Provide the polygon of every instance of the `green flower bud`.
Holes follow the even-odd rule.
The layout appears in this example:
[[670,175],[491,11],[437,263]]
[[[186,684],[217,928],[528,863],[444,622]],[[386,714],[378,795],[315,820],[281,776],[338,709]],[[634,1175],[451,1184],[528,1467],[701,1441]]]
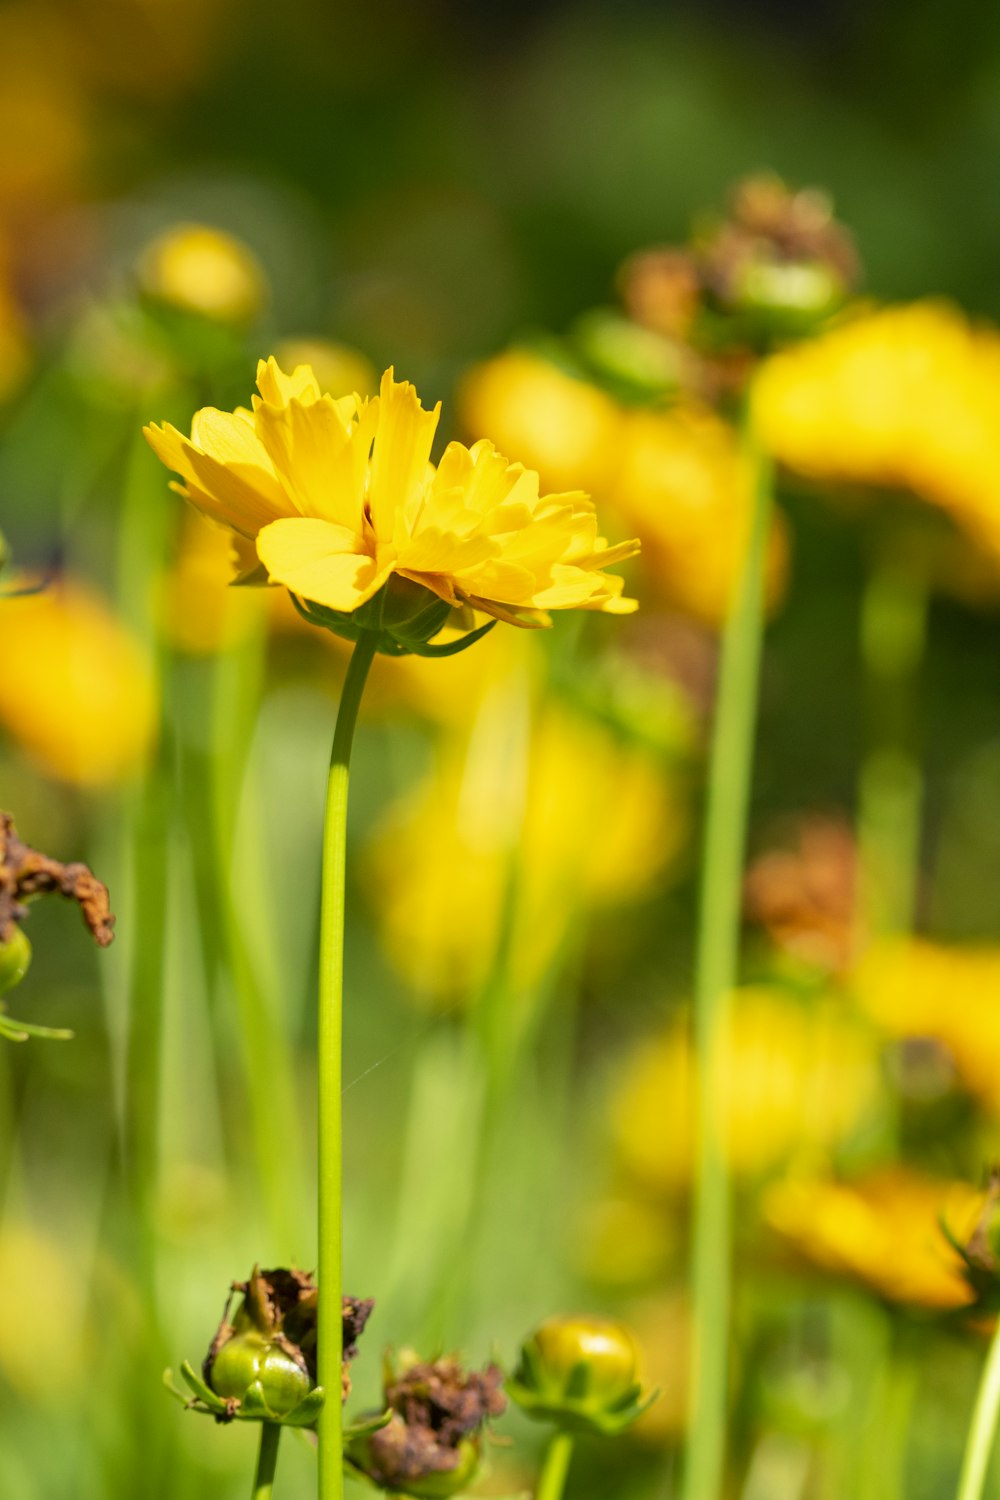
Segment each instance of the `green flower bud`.
[[[186,1361],[180,1370],[195,1399],[186,1404],[223,1422],[238,1420],[279,1422],[302,1427],[314,1426],[326,1395],[316,1384],[317,1288],[311,1276],[294,1269],[278,1268],[264,1271],[255,1266],[247,1282],[233,1283],[223,1316],[202,1366],[200,1378]],[[357,1354],[357,1341],[371,1312],[373,1301],[343,1296],[341,1400],[345,1400],[350,1387],[346,1364]],[[231,1319],[230,1309],[234,1292],[243,1298]],[[380,1416],[363,1430],[374,1428],[384,1419]]]
[[0,995],[12,988],[22,980],[31,962],[31,946],[21,927],[15,925],[8,940],[0,943]]
[[830,267],[817,261],[781,261],[759,260],[749,262],[737,272],[728,297],[733,311],[743,315],[751,330],[759,335],[780,338],[801,338],[811,333],[843,305],[847,292],[844,282]]
[[553,1317],[541,1325],[523,1345],[517,1370],[507,1385],[508,1394],[531,1416],[567,1430],[615,1434],[631,1424],[655,1398],[655,1392],[643,1398],[638,1377],[638,1348],[629,1329],[609,1319],[581,1317]]
[[234,1335],[219,1350],[207,1371],[209,1387],[223,1399],[243,1401],[252,1385],[259,1383],[261,1395],[269,1410],[279,1416],[286,1415],[295,1409],[314,1386],[301,1356],[296,1357],[278,1342],[266,1340],[255,1332]]

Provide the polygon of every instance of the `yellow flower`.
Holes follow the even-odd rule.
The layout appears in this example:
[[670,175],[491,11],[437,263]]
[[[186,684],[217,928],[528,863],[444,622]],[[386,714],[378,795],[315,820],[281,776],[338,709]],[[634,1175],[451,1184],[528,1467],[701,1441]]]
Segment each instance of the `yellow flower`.
[[[469,1001],[494,966],[505,920],[510,922],[510,965],[513,987],[528,992],[556,957],[575,919],[639,897],[675,854],[687,826],[678,796],[656,760],[641,750],[618,744],[605,728],[557,708],[546,711],[531,731],[526,753],[510,732],[525,708],[499,684],[478,717],[466,747],[450,744],[441,765],[388,815],[369,858],[370,886],[378,902],[378,920],[389,955],[426,1005],[447,1006]],[[518,848],[517,880],[510,885],[514,838]]]
[[245,590],[231,590],[225,587],[231,577],[233,564],[233,541],[232,534],[189,509],[184,517],[176,559],[164,578],[161,602],[161,620],[164,637],[178,650],[193,655],[211,654],[224,649],[247,635],[260,615],[261,599]]
[[199,314],[218,323],[247,323],[260,311],[268,292],[262,265],[245,244],[223,231],[206,225],[185,223],[173,226],[150,243],[142,253],[138,267],[140,285],[148,295],[185,311]]
[[[820,1156],[849,1136],[875,1104],[878,1088],[877,1064],[867,1034],[844,1019],[836,1005],[817,1002],[805,1006],[779,992],[749,986],[736,993],[728,1053],[718,1084],[717,1096],[725,1115],[730,1163],[734,1173],[750,1177],[782,1166],[797,1156]],[[679,1019],[660,1042],[645,1042],[626,1069],[615,1098],[613,1120],[620,1160],[633,1181],[655,1191],[677,1191],[690,1183],[694,1164],[694,1065],[688,1027]]]
[[10,599],[4,605],[3,628],[17,642],[17,650],[6,650],[0,677],[0,723],[50,775],[71,783],[93,787],[114,782],[136,768],[150,745],[158,717],[152,667],[141,648],[100,597],[84,585],[65,579],[36,595]]
[[[647,544],[646,568],[671,605],[716,628],[724,621],[746,550],[752,510],[750,492],[734,429],[707,408],[690,403],[665,412],[637,411],[624,420],[620,438],[620,465],[608,496],[609,504],[641,532]],[[771,531],[767,561],[768,603],[773,607],[784,592],[789,546],[783,518],[778,514]]]
[[897,1165],[850,1184],[823,1180],[789,1180],[774,1184],[765,1196],[764,1211],[768,1221],[802,1256],[820,1268],[859,1281],[888,1300],[912,1306],[945,1309],[969,1306],[974,1295],[962,1273],[962,1262],[940,1227],[943,1221],[959,1242],[968,1240],[981,1214],[985,1195],[965,1183],[929,1177]]
[[[538,355],[514,349],[470,371],[460,390],[460,409],[466,429],[486,428],[540,471],[546,482],[585,488],[643,537],[645,571],[654,589],[671,606],[716,629],[725,618],[748,538],[752,506],[735,430],[708,407],[693,401],[668,409],[627,410],[588,382],[569,375]],[[788,539],[783,517],[776,515],[769,543],[767,584],[769,605],[774,608],[783,594],[788,562]]]
[[156,454],[185,481],[175,487],[203,512],[241,536],[248,571],[258,558],[269,580],[319,608],[348,617],[369,601],[392,579],[395,587],[385,601],[389,618],[405,624],[422,617],[435,599],[454,610],[467,606],[518,625],[548,625],[550,610],[577,608],[629,613],[636,605],[622,596],[622,579],[605,575],[603,567],[638,552],[637,541],[611,547],[599,536],[592,502],[581,492],[541,496],[537,474],[507,460],[484,438],[470,447],[450,442],[436,468],[429,461],[440,410],[424,411],[412,385],[396,382],[388,370],[375,399],[325,397],[308,365],[286,376],[273,358],[260,364],[253,409],[225,413],[208,407],[195,414],[190,440],[169,425],[144,429]]
[[854,975],[854,988],[861,1007],[890,1037],[930,1038],[944,1045],[963,1084],[991,1113],[1000,1117],[1000,1018],[996,1001],[1000,980],[1000,947],[948,947],[912,937],[882,941],[867,952]]
[[1000,557],[1000,515],[995,502],[1000,476],[1000,337],[995,330],[973,328],[958,310],[943,303],[924,302],[882,309],[847,322],[823,336],[775,355],[762,366],[755,385],[756,417],[763,440],[779,460],[791,470],[818,481],[906,491],[945,511],[996,558]]
[[517,453],[541,475],[544,483],[569,488],[580,486],[591,492],[600,492],[615,468],[621,412],[613,400],[588,382],[568,374],[545,358],[525,350],[511,349],[471,369],[458,390],[459,411],[466,432],[489,430],[504,450]]

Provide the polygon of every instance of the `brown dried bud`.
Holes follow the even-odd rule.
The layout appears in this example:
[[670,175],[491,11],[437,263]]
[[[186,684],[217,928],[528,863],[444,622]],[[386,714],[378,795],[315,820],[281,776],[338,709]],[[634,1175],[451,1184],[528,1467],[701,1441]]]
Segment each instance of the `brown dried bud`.
[[456,1494],[471,1481],[479,1465],[479,1434],[484,1422],[503,1413],[507,1403],[501,1389],[503,1374],[493,1363],[481,1372],[466,1372],[454,1356],[426,1363],[404,1353],[397,1369],[387,1363],[384,1381],[385,1402],[393,1414],[388,1424],[350,1444],[349,1460],[376,1483],[391,1491],[419,1497],[445,1497]]
[[78,862],[64,864],[28,846],[17,835],[12,816],[0,811],[0,943],[9,943],[17,926],[28,916],[25,902],[36,895],[55,892],[77,901],[90,932],[99,946],[106,947],[113,939],[114,917],[110,910],[108,891],[85,864]]
[[767,851],[754,861],[747,872],[744,889],[746,917],[764,927],[775,942],[798,959],[834,973],[846,972],[854,959],[856,943],[855,912],[856,908],[857,850],[853,833],[845,822],[831,817],[804,817],[796,828],[792,847]]

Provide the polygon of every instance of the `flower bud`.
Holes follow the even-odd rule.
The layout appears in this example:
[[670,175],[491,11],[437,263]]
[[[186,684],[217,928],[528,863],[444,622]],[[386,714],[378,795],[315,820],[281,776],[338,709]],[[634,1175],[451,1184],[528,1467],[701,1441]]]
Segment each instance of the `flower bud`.
[[221,1348],[212,1362],[208,1374],[208,1384],[224,1400],[243,1401],[253,1383],[259,1383],[262,1397],[268,1409],[281,1417],[294,1409],[314,1386],[302,1357],[293,1354],[277,1340],[266,1340],[255,1332],[234,1335]]
[[630,1331],[624,1325],[608,1319],[583,1317],[554,1317],[541,1324],[523,1345],[517,1370],[507,1384],[507,1392],[531,1417],[553,1422],[562,1429],[614,1435],[630,1425],[655,1398],[655,1392],[643,1398],[638,1377],[638,1348]]
[[[236,1419],[277,1422],[306,1427],[313,1426],[326,1395],[316,1384],[317,1288],[311,1276],[293,1269],[261,1270],[256,1266],[247,1282],[233,1283],[223,1316],[204,1361],[200,1379],[186,1362],[181,1370],[196,1399],[188,1404],[225,1422]],[[351,1387],[345,1365],[357,1353],[356,1342],[372,1310],[373,1302],[343,1297],[343,1400]],[[230,1304],[234,1292],[242,1293],[242,1302],[230,1320]]]
[[0,994],[4,993],[20,982],[26,973],[31,961],[31,946],[21,927],[14,925],[6,941],[0,941]]
[[140,288],[151,299],[185,313],[191,313],[217,323],[239,325],[249,322],[258,314],[266,297],[266,281],[261,265],[248,247],[231,235],[212,227],[198,224],[179,224],[165,231],[146,247],[137,266]]

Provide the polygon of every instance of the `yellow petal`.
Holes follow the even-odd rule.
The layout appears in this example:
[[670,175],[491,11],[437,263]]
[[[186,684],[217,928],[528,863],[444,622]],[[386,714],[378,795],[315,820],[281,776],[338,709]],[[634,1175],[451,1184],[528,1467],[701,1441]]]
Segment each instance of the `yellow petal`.
[[306,406],[295,398],[282,407],[259,402],[255,415],[256,429],[263,446],[303,515],[328,520],[361,534],[366,468],[375,419],[353,422],[354,406],[346,407],[325,396]]
[[290,376],[284,373],[272,355],[266,360],[259,361],[257,369],[257,386],[263,399],[273,405],[280,406],[295,398],[306,404],[318,399],[321,390],[311,367],[305,364],[297,366]]
[[430,412],[423,409],[413,386],[406,382],[396,383],[391,368],[384,375],[381,383],[377,429],[375,433],[369,492],[369,503],[376,534],[381,540],[388,540],[394,536],[396,512],[417,504],[430,478],[429,463],[432,444],[440,413],[440,403]]
[[352,611],[372,597],[392,571],[393,559],[380,563],[361,548],[360,538],[347,528],[319,519],[302,517],[279,520],[264,528],[257,538],[257,550],[272,582],[281,584],[297,595],[338,611]]

